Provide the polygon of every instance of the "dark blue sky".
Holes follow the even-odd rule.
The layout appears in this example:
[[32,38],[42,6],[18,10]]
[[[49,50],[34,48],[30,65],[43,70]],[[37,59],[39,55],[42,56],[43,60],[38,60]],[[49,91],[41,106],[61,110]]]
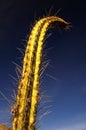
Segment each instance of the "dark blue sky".
[[[66,1],[60,0],[30,0],[32,1],[26,0],[14,0],[1,0],[0,3],[0,90],[9,100],[12,99],[13,92],[11,91],[16,90],[17,86],[15,81],[8,75],[10,74],[16,77],[15,66],[12,62],[17,62],[15,63],[21,64],[22,59],[22,55],[16,48],[23,48],[26,43],[27,36],[29,36],[32,24],[34,26],[34,21],[40,18],[49,13],[50,8],[53,6],[51,13],[53,16],[61,7],[61,10],[58,15],[68,21],[72,23],[72,28],[68,31],[53,29],[52,28],[49,32],[53,34],[46,40],[47,44],[46,45],[46,49],[50,49],[47,52],[47,56],[50,61],[50,64],[46,70],[44,74],[42,88],[42,92],[46,91],[46,95],[52,96],[50,99],[45,100],[52,100],[52,102],[46,105],[52,105],[52,107],[48,109],[53,112],[48,115],[41,121],[40,130],[86,130],[86,35],[86,5],[84,0],[73,0],[69,1],[65,0]],[[11,121],[10,112],[10,105],[2,95],[0,95],[0,122],[10,126]]]

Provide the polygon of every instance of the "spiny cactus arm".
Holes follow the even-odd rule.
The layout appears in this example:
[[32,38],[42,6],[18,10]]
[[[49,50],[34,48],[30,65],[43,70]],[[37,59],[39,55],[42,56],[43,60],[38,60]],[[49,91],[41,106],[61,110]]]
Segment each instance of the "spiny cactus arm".
[[40,31],[40,35],[39,37],[37,50],[36,57],[36,61],[35,70],[34,77],[33,88],[32,95],[31,100],[32,98],[31,103],[30,113],[30,117],[29,122],[30,120],[29,124],[31,125],[28,126],[28,130],[34,130],[35,126],[36,119],[37,109],[38,100],[39,90],[39,85],[40,81],[39,80],[40,76],[39,78],[40,72],[40,67],[42,55],[43,41],[47,30],[50,25],[53,24],[64,27],[64,28],[68,28],[68,23],[62,19],[58,17],[51,16],[51,17],[46,18],[46,22],[45,23]]
[[25,118],[29,118],[29,114],[31,101],[31,94],[33,83],[34,74],[35,54],[37,47],[36,47],[38,40],[40,30],[44,23],[45,19],[45,18],[42,20],[41,20],[38,22],[36,24],[33,28],[29,38],[25,53],[24,59],[23,62],[23,66],[22,73],[18,88],[18,92],[16,100],[16,104],[13,106],[15,107],[13,121],[12,125],[13,129],[14,130],[22,130],[24,126],[25,128],[29,122],[28,120],[30,120]]
[[33,28],[29,39],[28,42],[26,49],[24,58],[23,63],[22,75],[20,80],[18,88],[18,92],[16,100],[15,109],[14,114],[15,112],[14,117],[12,127],[13,130],[34,130],[36,129],[35,125],[36,119],[36,112],[38,103],[39,85],[39,75],[40,67],[42,52],[43,40],[45,36],[47,30],[49,26],[52,26],[52,22],[54,26],[60,26],[64,28],[68,27],[68,23],[66,22],[62,19],[58,17],[54,16],[49,16],[51,17],[44,18],[38,21]]

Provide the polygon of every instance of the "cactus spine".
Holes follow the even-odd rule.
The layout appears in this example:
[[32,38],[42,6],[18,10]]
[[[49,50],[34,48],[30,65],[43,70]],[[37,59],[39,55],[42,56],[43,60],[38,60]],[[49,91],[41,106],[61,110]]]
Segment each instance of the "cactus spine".
[[46,34],[47,29],[53,25],[55,26],[59,26],[65,28],[67,28],[69,24],[67,22],[60,18],[55,16],[49,16],[51,17],[46,17],[41,19],[36,23],[31,32],[27,45],[24,58],[23,63],[22,75],[19,83],[17,97],[16,96],[16,101],[14,113],[15,113],[14,116],[12,125],[12,129],[15,130],[36,130],[36,121],[37,107],[39,99],[38,96],[39,96],[40,82],[39,77],[40,79],[40,67],[42,55],[43,41]]

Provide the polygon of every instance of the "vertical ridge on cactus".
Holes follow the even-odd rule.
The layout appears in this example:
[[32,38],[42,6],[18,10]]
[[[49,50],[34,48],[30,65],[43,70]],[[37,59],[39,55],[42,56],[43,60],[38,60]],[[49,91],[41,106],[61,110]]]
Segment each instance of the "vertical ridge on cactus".
[[47,31],[49,27],[55,26],[54,27],[58,26],[63,28],[66,29],[69,27],[69,23],[68,23],[61,18],[60,18],[56,16],[51,16],[43,18],[38,21],[37,21],[32,30],[30,36],[28,40],[27,46],[25,52],[24,61],[23,59],[23,64],[22,75],[19,83],[17,96],[16,98],[16,102],[14,111],[14,115],[13,119],[12,128],[14,130],[36,130],[36,124],[37,106],[39,101],[38,97],[40,94],[39,95],[40,83],[40,79],[39,81],[40,76],[41,62],[43,46],[43,41],[45,37]]

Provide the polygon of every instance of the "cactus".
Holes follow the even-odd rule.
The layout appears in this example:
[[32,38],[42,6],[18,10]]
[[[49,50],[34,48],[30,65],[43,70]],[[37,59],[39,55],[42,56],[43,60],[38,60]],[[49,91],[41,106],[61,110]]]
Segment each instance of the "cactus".
[[44,38],[49,27],[58,26],[63,28],[66,29],[69,27],[69,23],[60,18],[56,16],[51,16],[43,18],[38,21],[37,21],[32,30],[29,38],[28,41],[27,45],[23,62],[22,74],[20,80],[18,88],[18,90],[16,98],[16,103],[14,104],[14,108],[13,110],[14,112],[12,126],[12,130],[36,130],[37,106],[38,106],[40,93],[39,94],[40,86],[40,79],[41,61],[42,57],[43,43]]

